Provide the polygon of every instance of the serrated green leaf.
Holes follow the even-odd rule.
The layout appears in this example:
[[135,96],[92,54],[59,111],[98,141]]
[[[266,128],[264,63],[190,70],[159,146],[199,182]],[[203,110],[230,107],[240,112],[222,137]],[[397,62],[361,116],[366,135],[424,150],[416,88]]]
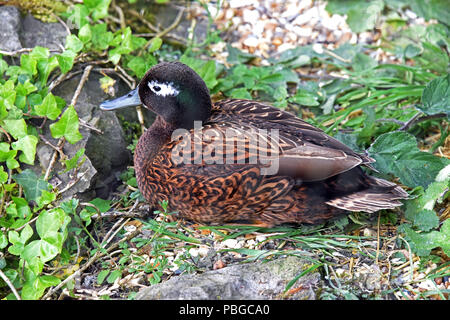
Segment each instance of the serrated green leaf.
[[73,144],[79,141],[83,137],[78,130],[79,124],[78,116],[73,106],[69,106],[66,110],[61,117],[59,121],[50,125],[50,129],[51,133],[54,138],[58,138],[65,137],[67,141]]
[[58,107],[55,98],[52,93],[48,93],[46,97],[43,99],[42,104],[35,106],[36,113],[41,116],[43,116],[47,117],[52,120],[54,120],[60,115],[61,111]]
[[97,276],[97,284],[101,285],[110,271],[108,270],[103,270],[99,272]]
[[375,168],[386,174],[393,174],[398,177],[402,183],[412,188],[419,186],[427,187],[431,183],[442,168],[449,163],[448,159],[437,157],[429,153],[420,151],[417,146],[416,139],[411,134],[404,132],[390,132],[379,136],[371,146],[368,151],[371,156],[377,161],[374,164]]
[[38,178],[34,172],[30,169],[26,169],[20,173],[12,176],[14,180],[24,188],[25,198],[29,201],[36,201],[41,195],[43,190],[49,190],[49,183],[44,180]]
[[446,113],[448,118],[450,119],[450,74],[433,80],[427,85],[423,91],[422,100],[422,106],[417,106],[420,110],[429,115],[441,113]]
[[32,165],[34,164],[35,157],[36,151],[36,146],[38,142],[38,138],[32,135],[26,135],[26,136],[19,138],[19,140],[13,143],[12,144],[12,148],[15,150],[21,150],[22,152],[19,157],[19,160],[24,163]]

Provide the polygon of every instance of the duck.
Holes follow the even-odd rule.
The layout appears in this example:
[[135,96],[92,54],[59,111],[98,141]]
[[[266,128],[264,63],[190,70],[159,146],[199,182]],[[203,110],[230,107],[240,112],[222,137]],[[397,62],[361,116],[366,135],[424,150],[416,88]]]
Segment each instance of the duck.
[[346,145],[293,114],[262,102],[243,99],[225,99],[213,103],[208,89],[202,78],[191,68],[180,62],[162,62],[150,68],[134,90],[119,98],[103,101],[99,109],[106,111],[116,110],[120,108],[141,105],[156,114],[154,122],[139,138],[134,155],[134,165],[137,183],[140,191],[148,203],[155,209],[165,200],[169,211],[175,212],[175,219],[183,219],[206,225],[221,225],[226,224],[271,227],[284,224],[318,224],[354,212],[372,213],[384,209],[392,209],[402,205],[401,199],[408,199],[408,193],[395,183],[369,175],[365,171],[375,170],[372,164],[376,161],[367,155],[356,152]]

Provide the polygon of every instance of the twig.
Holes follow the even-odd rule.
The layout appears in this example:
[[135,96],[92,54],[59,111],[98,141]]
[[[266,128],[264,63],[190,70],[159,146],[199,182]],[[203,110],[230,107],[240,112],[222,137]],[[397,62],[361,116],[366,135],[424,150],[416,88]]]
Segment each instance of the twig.
[[419,117],[422,113],[423,112],[419,112],[415,115],[409,120],[400,128],[396,131],[405,131],[407,130],[414,125],[421,122],[429,120],[444,118],[448,116],[444,113],[440,113],[431,115],[427,115],[420,117]]
[[[0,50],[0,54],[7,56],[12,56],[27,52],[30,52],[34,49],[32,48],[23,48],[13,51],[8,51]],[[48,51],[53,52],[61,52],[61,50],[51,49]]]
[[122,9],[118,5],[114,5],[114,8],[118,14],[120,22],[120,26],[123,30],[124,29],[126,28],[126,24],[124,16]]
[[77,102],[78,98],[85,83],[86,82],[93,67],[93,65],[88,65],[84,71],[76,90],[71,101],[70,105],[75,106]]
[[[159,37],[159,38],[163,37],[172,30],[176,28],[180,22],[183,16],[184,12],[184,8],[180,8],[177,15],[175,19],[171,25],[165,29],[157,33],[155,37]],[[151,43],[152,39],[147,42],[148,43],[144,46],[144,50],[148,50],[147,49]]]
[[17,299],[17,300],[21,300],[21,298],[14,286],[9,279],[3,272],[0,268],[0,276],[3,280],[10,288],[13,293]]
[[[85,83],[86,82],[93,67],[92,65],[88,65],[84,71],[76,90],[71,101],[70,105],[75,106],[77,102],[78,98]],[[58,153],[55,150],[53,153],[45,174],[44,179],[44,180],[48,180],[51,171],[57,158]],[[62,148],[65,142],[65,138],[63,137],[59,139],[57,147],[60,151]]]
[[100,258],[106,255],[110,252],[116,248],[122,243],[131,239],[142,231],[138,228],[127,236],[119,241],[112,245],[103,253],[99,250],[95,253],[93,257],[89,259],[90,260],[79,269],[68,277],[58,285],[49,290],[43,297],[42,300],[48,299],[54,292],[58,290],[65,285],[70,281],[79,275],[96,261]]
[[62,152],[61,150],[65,142],[65,138],[63,137],[59,139],[57,147],[58,151],[54,151],[53,153],[50,161],[45,174],[44,176],[44,180],[48,180],[51,171],[56,161],[57,157],[57,155],[61,152]]
[[81,174],[81,175],[76,177],[75,180],[74,180],[68,184],[63,189],[59,190],[59,192],[57,193],[61,194],[65,192],[78,182],[88,171],[87,169],[86,171]]
[[159,32],[158,28],[157,28],[147,20],[144,17],[134,10],[128,10],[128,13],[134,16],[140,20],[143,23],[151,30],[158,33]]
[[376,257],[375,262],[378,266],[378,261],[380,249],[380,218],[381,216],[379,212],[378,214],[377,231],[377,242]]

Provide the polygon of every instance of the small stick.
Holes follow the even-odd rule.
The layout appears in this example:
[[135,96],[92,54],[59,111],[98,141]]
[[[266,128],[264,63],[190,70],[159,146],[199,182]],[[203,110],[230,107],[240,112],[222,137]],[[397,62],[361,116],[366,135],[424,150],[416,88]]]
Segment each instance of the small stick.
[[[8,51],[0,50],[0,54],[7,56],[14,56],[23,53],[30,52],[34,49],[32,48],[23,48],[13,51]],[[51,49],[48,51],[53,52],[61,52],[61,50]]]
[[17,300],[21,300],[21,298],[17,291],[9,279],[3,272],[0,268],[0,276],[4,281],[10,288],[13,293],[17,299]]

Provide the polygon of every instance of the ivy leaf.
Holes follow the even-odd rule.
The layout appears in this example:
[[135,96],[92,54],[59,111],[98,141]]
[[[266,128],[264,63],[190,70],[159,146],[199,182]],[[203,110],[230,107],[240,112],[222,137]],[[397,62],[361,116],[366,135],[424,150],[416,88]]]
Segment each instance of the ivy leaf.
[[31,55],[27,54],[22,54],[20,59],[21,63],[21,69],[25,71],[27,73],[32,76],[36,74],[37,72],[37,61]]
[[51,92],[44,98],[42,104],[35,106],[36,113],[41,116],[43,116],[47,117],[52,120],[54,120],[60,115],[61,111],[58,107],[54,96]]
[[[80,148],[76,153],[71,159],[67,160],[64,161],[66,166],[66,168],[64,172],[66,172],[76,167],[81,156],[83,156],[85,151],[85,148]],[[84,162],[86,158],[84,156],[80,164],[80,165]]]
[[27,127],[26,123],[24,119],[15,119],[11,120],[3,120],[3,124],[2,127],[10,134],[16,139],[22,138],[23,137],[27,135]]
[[70,50],[74,52],[78,52],[82,50],[84,45],[83,42],[75,35],[71,34],[66,37],[65,49]]
[[86,24],[82,27],[81,27],[78,33],[78,37],[82,42],[86,44],[88,42],[92,39],[92,33],[91,28],[89,24]]
[[420,110],[429,115],[441,113],[446,113],[448,118],[450,119],[450,74],[447,74],[446,76],[434,79],[427,85],[423,91],[422,98],[422,106],[418,107]]
[[70,50],[65,50],[63,53],[56,55],[56,57],[62,73],[66,73],[71,70],[73,66],[74,60],[77,54],[74,51]]
[[18,184],[22,186],[24,191],[25,197],[29,201],[35,201],[41,196],[43,189],[48,191],[50,186],[49,183],[44,180],[38,178],[36,174],[30,169],[26,169],[20,173],[12,176]]
[[96,49],[103,50],[107,49],[110,43],[113,39],[113,35],[111,32],[107,31],[107,26],[104,22],[103,24],[97,24],[92,27],[92,43],[95,47]]
[[371,157],[375,159],[374,167],[385,174],[389,173],[399,177],[402,183],[412,188],[419,186],[426,188],[434,179],[438,173],[446,164],[450,163],[448,159],[437,157],[429,153],[420,151],[417,145],[415,137],[408,133],[404,132],[391,132],[380,135],[371,146],[368,151]]
[[67,141],[68,141],[72,144],[74,144],[80,140],[82,136],[78,130],[79,124],[79,120],[76,111],[73,106],[69,106],[66,110],[61,117],[59,121],[50,125],[50,129],[51,133],[54,138],[58,138],[65,137]]
[[27,135],[22,137],[17,141],[13,143],[12,144],[12,148],[15,150],[21,150],[23,153],[19,156],[19,160],[24,163],[32,165],[34,164],[35,157],[36,151],[36,146],[38,142],[38,138],[32,135]]
[[92,12],[92,17],[94,21],[96,21],[103,18],[107,16],[108,12],[108,8],[111,2],[111,0],[84,0],[83,2],[86,7]]

